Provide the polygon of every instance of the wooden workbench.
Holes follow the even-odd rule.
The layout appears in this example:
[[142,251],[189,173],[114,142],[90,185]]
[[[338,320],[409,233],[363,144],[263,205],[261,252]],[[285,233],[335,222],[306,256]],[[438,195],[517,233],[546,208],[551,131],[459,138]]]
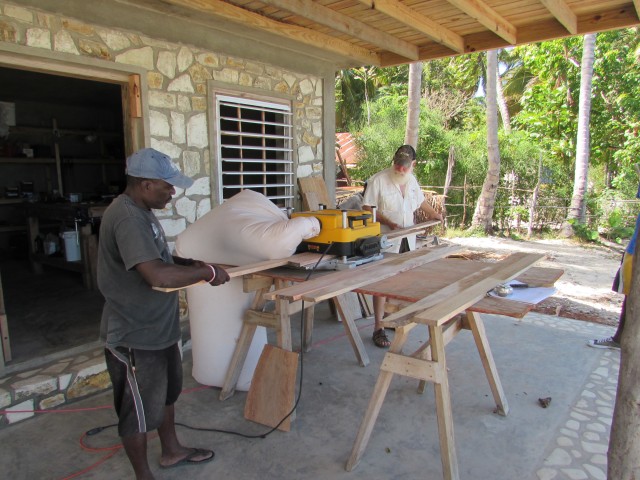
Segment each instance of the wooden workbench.
[[[340,317],[359,364],[364,367],[370,362],[353,318],[347,306],[343,295],[376,279],[388,278],[458,251],[460,246],[443,246],[413,251],[400,255],[391,255],[381,260],[352,269],[340,271],[316,272],[313,279],[305,281],[308,272],[285,268],[265,269],[243,277],[243,288],[246,293],[255,292],[254,300],[244,319],[242,329],[227,372],[220,396],[221,401],[227,399],[233,394],[257,327],[262,326],[273,329],[277,334],[278,347],[292,351],[291,329],[291,315],[300,311],[303,300],[305,307],[304,313],[306,332],[302,347],[307,350],[310,343],[313,320],[313,309],[315,304],[325,300],[332,301]],[[270,312],[263,311],[268,300],[275,301],[275,311]]]
[[[360,288],[361,292],[383,296],[400,305],[399,309],[384,320],[395,327],[394,339],[380,367],[380,372],[345,469],[350,471],[357,466],[364,452],[394,374],[419,379],[418,391],[422,392],[427,382],[434,385],[443,472],[446,480],[459,479],[445,351],[445,346],[463,329],[471,330],[496,404],[495,412],[506,416],[509,409],[487,338],[480,312],[500,314],[520,318],[532,309],[534,305],[501,298],[487,297],[486,293],[497,285],[515,278],[532,286],[551,286],[563,274],[562,270],[531,267],[542,255],[517,253],[500,262],[492,263],[452,259],[442,259],[403,273],[391,279],[386,279]],[[427,325],[430,334],[426,342],[414,352],[402,352],[410,332],[419,323]]]

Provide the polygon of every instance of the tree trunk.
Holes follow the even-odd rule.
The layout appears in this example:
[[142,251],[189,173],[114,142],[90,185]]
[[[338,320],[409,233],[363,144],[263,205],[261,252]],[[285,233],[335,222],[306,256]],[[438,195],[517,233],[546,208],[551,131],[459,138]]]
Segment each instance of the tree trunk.
[[422,66],[422,62],[416,62],[409,65],[408,105],[407,110],[406,130],[404,143],[411,146],[417,150],[419,131],[420,103],[421,97]]
[[511,133],[510,116],[507,104],[504,96],[502,82],[500,77],[498,74],[496,86],[497,100],[504,131],[509,134]]
[[487,126],[488,170],[483,184],[482,191],[477,203],[472,222],[472,227],[481,227],[487,234],[491,232],[493,215],[500,173],[500,158],[498,140],[498,125],[496,83],[497,75],[497,50],[487,51],[486,99]]
[[617,393],[610,438],[608,456],[608,478],[619,480],[633,480],[640,479],[640,381],[640,329],[640,242],[637,241],[632,266],[632,275],[631,288],[627,300],[626,320],[621,338],[621,354]]
[[591,105],[591,92],[596,34],[586,34],[584,38],[584,42],[581,69],[581,78],[578,123],[574,185],[572,198],[567,217],[567,221],[563,226],[563,233],[569,237],[574,231],[568,221],[572,219],[581,224],[586,222],[586,197],[590,151],[590,141],[589,128]]

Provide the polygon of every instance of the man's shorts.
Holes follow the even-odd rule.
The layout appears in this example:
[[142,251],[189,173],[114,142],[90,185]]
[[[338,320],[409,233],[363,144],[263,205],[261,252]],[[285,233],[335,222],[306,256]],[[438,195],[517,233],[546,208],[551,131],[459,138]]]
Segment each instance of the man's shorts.
[[177,344],[162,350],[149,350],[131,349],[124,347],[105,347],[106,362],[113,387],[115,409],[119,419],[118,430],[120,436],[127,436],[138,433],[143,433],[157,429],[163,421],[165,407],[176,402],[182,389],[182,364],[179,346]]

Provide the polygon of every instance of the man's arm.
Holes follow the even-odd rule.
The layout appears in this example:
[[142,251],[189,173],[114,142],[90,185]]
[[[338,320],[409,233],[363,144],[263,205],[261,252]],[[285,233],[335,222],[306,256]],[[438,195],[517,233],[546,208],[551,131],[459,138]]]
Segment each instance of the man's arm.
[[426,198],[422,203],[419,208],[424,212],[429,219],[433,219],[437,220],[442,221],[443,219],[442,215],[436,212],[435,210],[430,204]]
[[[392,230],[393,230],[401,228],[402,227],[398,224],[390,220],[385,216],[378,211],[380,210],[377,210],[376,215],[376,220],[383,225],[389,226],[388,227]],[[371,211],[373,210],[371,206],[367,205],[363,205],[362,208],[367,211]]]
[[215,286],[225,283],[229,280],[229,276],[223,268],[216,265],[210,264],[200,261],[192,260],[192,264],[186,265],[166,263],[159,259],[149,261],[137,264],[135,268],[149,285],[164,288],[179,288],[199,282],[203,280]]

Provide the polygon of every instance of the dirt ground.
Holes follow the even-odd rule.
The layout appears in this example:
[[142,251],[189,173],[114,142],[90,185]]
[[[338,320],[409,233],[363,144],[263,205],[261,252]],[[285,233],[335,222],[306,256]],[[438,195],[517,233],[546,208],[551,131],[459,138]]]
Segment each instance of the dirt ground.
[[481,252],[481,256],[497,260],[516,251],[547,254],[546,258],[535,265],[563,269],[565,273],[556,283],[557,293],[536,306],[535,311],[548,314],[554,314],[564,317],[615,326],[617,323],[623,296],[611,290],[611,286],[622,256],[623,247],[615,245],[608,246],[583,244],[570,240],[556,239],[546,240],[518,241],[506,238],[493,237],[483,238],[466,238],[456,237],[443,240],[464,246],[474,251]]

